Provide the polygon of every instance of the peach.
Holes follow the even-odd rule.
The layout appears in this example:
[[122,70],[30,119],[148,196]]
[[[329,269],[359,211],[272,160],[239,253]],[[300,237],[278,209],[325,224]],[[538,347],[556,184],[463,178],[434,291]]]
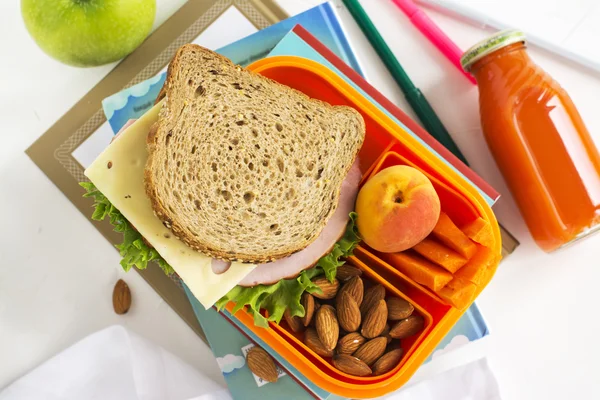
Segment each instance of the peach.
[[438,221],[440,213],[440,202],[437,194],[429,179],[420,171],[412,167],[399,165],[387,168],[379,172],[365,183],[359,192],[356,203],[357,225],[360,234],[367,245],[376,250],[387,253],[404,251],[416,245],[430,234]]

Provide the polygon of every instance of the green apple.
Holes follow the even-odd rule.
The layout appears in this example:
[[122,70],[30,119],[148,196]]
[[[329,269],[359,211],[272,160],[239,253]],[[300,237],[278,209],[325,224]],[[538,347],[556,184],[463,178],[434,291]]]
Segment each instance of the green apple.
[[97,66],[119,60],[129,54],[142,43],[149,33],[153,24],[156,10],[156,0],[21,0],[21,10],[27,30],[42,50],[59,61],[75,66]]

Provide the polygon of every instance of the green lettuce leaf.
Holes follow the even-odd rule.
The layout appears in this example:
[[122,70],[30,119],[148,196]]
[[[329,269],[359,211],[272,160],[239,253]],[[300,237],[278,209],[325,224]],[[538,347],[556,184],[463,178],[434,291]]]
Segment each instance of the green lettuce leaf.
[[[322,257],[314,267],[304,271],[296,278],[290,279],[284,279],[272,285],[259,285],[252,287],[246,287],[236,286],[215,304],[219,310],[231,301],[235,302],[234,313],[243,308],[254,317],[254,321],[257,326],[267,327],[269,320],[279,324],[285,310],[289,308],[291,316],[304,316],[305,311],[301,303],[301,296],[306,291],[310,293],[319,292],[319,288],[311,282],[312,278],[324,274],[330,282],[334,280],[338,267],[344,264],[343,258],[350,256],[360,240],[355,222],[358,215],[350,212],[350,219],[344,235],[334,246],[330,253]],[[264,317],[260,312],[261,308],[268,312],[268,318]]]
[[122,259],[120,263],[124,270],[128,271],[134,266],[140,269],[146,269],[149,262],[155,261],[166,274],[170,275],[174,273],[173,269],[159,254],[155,249],[147,245],[143,240],[142,236],[94,185],[93,183],[87,182],[83,182],[79,184],[88,192],[83,197],[92,197],[94,200],[94,211],[91,219],[100,221],[108,217],[116,232],[121,232],[123,235],[123,242],[115,247],[119,250]]

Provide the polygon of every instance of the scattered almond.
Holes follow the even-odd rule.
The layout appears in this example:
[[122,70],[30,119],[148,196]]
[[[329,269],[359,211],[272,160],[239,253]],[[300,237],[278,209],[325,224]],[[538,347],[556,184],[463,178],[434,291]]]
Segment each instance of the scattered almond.
[[305,314],[302,318],[302,323],[306,328],[310,324],[315,310],[315,301],[313,296],[306,292],[302,294],[301,303],[305,310]]
[[332,351],[336,346],[339,335],[339,325],[336,316],[335,309],[329,305],[322,305],[317,312],[315,316],[316,320],[315,323],[318,336],[326,349]]
[[366,338],[374,338],[380,335],[383,331],[385,327],[387,320],[387,316],[388,312],[387,307],[385,300],[381,299],[368,311],[363,322],[361,331],[362,335]]
[[320,288],[322,293],[312,293],[313,296],[320,299],[331,299],[335,297],[338,291],[339,287],[339,281],[335,278],[332,284],[324,275],[319,277],[315,278],[311,281]]
[[266,381],[271,382],[276,382],[278,379],[277,369],[274,361],[266,351],[259,347],[255,346],[247,353],[246,359],[249,369],[256,375]]
[[358,358],[364,362],[368,365],[371,365],[383,355],[386,349],[387,343],[387,339],[384,337],[378,337],[373,339],[372,339],[362,345],[353,355]]
[[113,302],[113,306],[115,313],[121,315],[127,313],[130,308],[132,300],[131,297],[131,292],[126,282],[120,279],[119,279],[115,285],[112,298]]
[[340,370],[351,375],[358,376],[366,376],[371,374],[372,372],[369,366],[365,363],[359,359],[350,355],[346,354],[337,354],[332,359],[334,366]]
[[336,299],[337,312],[337,316],[340,327],[347,332],[355,332],[360,326],[361,320],[361,316],[359,308],[353,297],[346,291],[344,292],[340,291]]
[[303,327],[302,321],[301,321],[300,317],[290,315],[289,309],[286,309],[284,313],[284,318],[292,331],[294,332],[298,332],[302,331]]
[[344,282],[355,276],[360,276],[362,275],[362,271],[358,268],[355,267],[348,264],[345,264],[337,268],[336,277],[338,280]]
[[422,316],[416,315],[412,315],[407,318],[399,321],[392,327],[389,333],[392,338],[397,339],[403,339],[414,335],[422,330],[424,326],[424,320]]
[[379,358],[372,367],[373,375],[381,375],[393,369],[399,362],[403,354],[403,349],[397,349],[390,351]]
[[382,285],[378,284],[367,289],[364,293],[364,297],[362,303],[360,307],[361,316],[364,318],[368,310],[380,300],[384,299],[386,294],[385,289]]
[[366,340],[363,336],[356,332],[353,332],[346,335],[339,339],[338,344],[335,351],[339,354],[351,354],[355,352],[358,348],[364,344]]
[[355,276],[345,283],[340,290],[340,292],[346,292],[350,294],[355,300],[358,306],[362,304],[364,292],[364,288],[362,279],[358,276]]
[[386,300],[388,309],[388,319],[394,321],[403,319],[408,318],[412,314],[414,310],[414,306],[410,303],[404,299],[397,297],[391,297]]
[[312,350],[317,354],[323,357],[333,357],[333,350],[329,350],[325,348],[325,347],[319,338],[317,333],[314,328],[308,328],[305,332],[304,343]]

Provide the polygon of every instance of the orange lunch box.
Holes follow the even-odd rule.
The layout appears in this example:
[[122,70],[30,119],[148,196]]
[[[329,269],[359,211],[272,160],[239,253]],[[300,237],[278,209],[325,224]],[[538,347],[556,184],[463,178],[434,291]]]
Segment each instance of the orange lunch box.
[[[429,177],[439,196],[442,209],[456,225],[463,226],[479,218],[490,224],[492,233],[489,248],[478,247],[477,259],[485,270],[485,274],[477,288],[476,296],[483,290],[494,274],[500,259],[501,249],[501,239],[498,225],[492,210],[476,189],[462,177],[333,71],[314,61],[294,56],[278,56],[260,60],[250,65],[248,69],[298,90],[313,98],[319,99],[330,104],[351,106],[361,113],[366,123],[366,138],[358,156],[364,182],[379,171],[393,165],[408,165],[420,170]],[[362,377],[353,376],[337,370],[330,362],[312,351],[302,342],[302,333],[294,333],[283,320],[280,325],[271,323],[269,328],[261,328],[254,325],[253,317],[241,309],[233,316],[294,366],[298,371],[322,389],[336,395],[352,398],[371,398],[385,395],[399,388],[406,383],[454,325],[468,307],[460,310],[448,304],[433,291],[417,283],[394,267],[393,261],[367,247],[361,244],[347,262],[363,270],[363,276],[383,285],[389,295],[401,297],[413,304],[417,313],[424,317],[425,326],[422,332],[401,342],[404,354],[398,366],[383,375]],[[226,308],[230,311],[234,308],[231,302]]]

